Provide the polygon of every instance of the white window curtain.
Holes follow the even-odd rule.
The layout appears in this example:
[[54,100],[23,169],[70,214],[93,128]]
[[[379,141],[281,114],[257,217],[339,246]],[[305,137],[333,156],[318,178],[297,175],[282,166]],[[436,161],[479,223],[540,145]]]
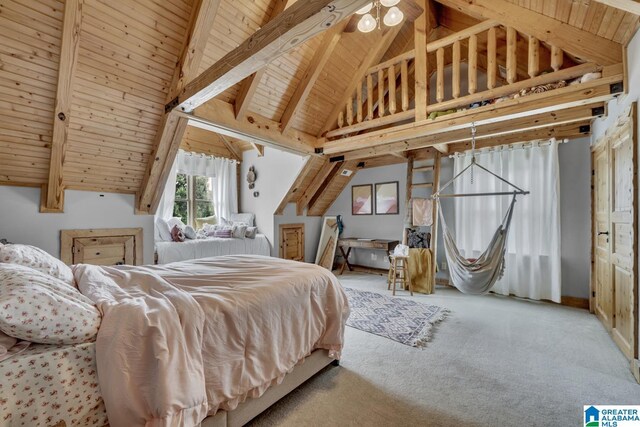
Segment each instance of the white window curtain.
[[[521,188],[530,191],[529,195],[518,197],[514,211],[506,252],[506,263],[504,275],[492,288],[492,292],[539,300],[543,299],[559,302],[561,297],[561,273],[558,142],[554,139],[549,141],[478,150],[475,155],[478,163]],[[455,238],[462,255],[467,258],[475,258],[485,250],[497,226],[501,222],[511,200],[509,196],[490,197],[467,197],[455,199]],[[513,189],[483,171],[474,168],[473,184],[468,173],[454,183],[455,193],[491,192],[508,191]],[[454,158],[454,175],[469,164],[472,156],[469,151]]]
[[190,175],[204,176],[212,178],[212,186],[214,193],[214,208],[216,216],[227,218],[233,213],[237,213],[237,184],[236,173],[237,163],[233,160],[186,152],[180,149],[170,172],[156,216],[165,219],[172,218],[175,199],[176,181],[178,173]]

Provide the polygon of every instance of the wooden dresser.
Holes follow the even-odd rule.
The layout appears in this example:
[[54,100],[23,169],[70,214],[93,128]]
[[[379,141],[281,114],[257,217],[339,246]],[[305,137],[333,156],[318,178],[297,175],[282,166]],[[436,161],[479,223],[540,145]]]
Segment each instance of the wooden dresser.
[[141,265],[143,261],[143,228],[127,228],[125,229],[97,229],[75,230],[61,230],[61,260],[67,264],[120,265]]

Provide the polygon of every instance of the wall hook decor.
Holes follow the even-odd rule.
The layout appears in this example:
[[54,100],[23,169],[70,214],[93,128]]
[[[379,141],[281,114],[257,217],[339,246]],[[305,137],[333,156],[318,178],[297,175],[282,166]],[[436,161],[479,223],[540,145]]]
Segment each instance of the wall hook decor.
[[248,173],[246,178],[249,185],[248,186],[249,189],[253,189],[255,187],[255,183],[257,176],[254,166],[250,166]]

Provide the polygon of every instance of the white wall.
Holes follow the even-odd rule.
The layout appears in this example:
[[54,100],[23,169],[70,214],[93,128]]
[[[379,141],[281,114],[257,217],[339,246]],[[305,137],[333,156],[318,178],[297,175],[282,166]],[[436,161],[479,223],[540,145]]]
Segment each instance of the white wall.
[[[304,157],[286,152],[265,147],[264,157],[258,157],[256,150],[245,151],[243,155],[243,161],[241,165],[241,174],[239,211],[252,213],[256,214],[256,225],[261,233],[265,234],[271,245],[271,256],[278,256],[277,238],[274,217],[274,212],[295,179],[304,162]],[[257,177],[254,189],[249,190],[246,180],[246,176],[250,166],[254,166]],[[252,196],[255,191],[259,191],[259,197]]]
[[30,244],[39,247],[57,257],[60,257],[60,230],[67,229],[114,228],[135,228],[142,227],[144,231],[144,264],[153,264],[154,243],[153,239],[154,231],[153,216],[134,214],[135,197],[130,195],[67,190],[65,194],[65,214],[39,214],[40,189],[24,187],[0,186],[0,238],[5,238],[14,243]]
[[[401,240],[405,213],[406,175],[406,163],[382,167],[359,170],[350,183],[337,198],[327,212],[327,215],[342,215],[344,226],[342,237],[372,238]],[[351,187],[356,185],[373,184],[375,193],[375,183],[389,182],[392,181],[399,181],[399,215],[351,215]],[[389,264],[386,255],[381,251],[370,251],[362,249],[352,250],[350,257],[350,262],[360,265],[372,266],[382,268],[388,268]]]

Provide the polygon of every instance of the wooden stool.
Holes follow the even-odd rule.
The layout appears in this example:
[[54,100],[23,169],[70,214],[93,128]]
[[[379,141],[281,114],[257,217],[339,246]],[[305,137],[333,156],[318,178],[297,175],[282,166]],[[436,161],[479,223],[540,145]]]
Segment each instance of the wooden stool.
[[393,282],[392,294],[395,296],[396,287],[396,283],[399,282],[405,290],[408,288],[412,297],[413,294],[412,285],[408,265],[408,257],[394,255],[390,255],[391,264],[388,279],[388,289],[391,289],[391,282]]

